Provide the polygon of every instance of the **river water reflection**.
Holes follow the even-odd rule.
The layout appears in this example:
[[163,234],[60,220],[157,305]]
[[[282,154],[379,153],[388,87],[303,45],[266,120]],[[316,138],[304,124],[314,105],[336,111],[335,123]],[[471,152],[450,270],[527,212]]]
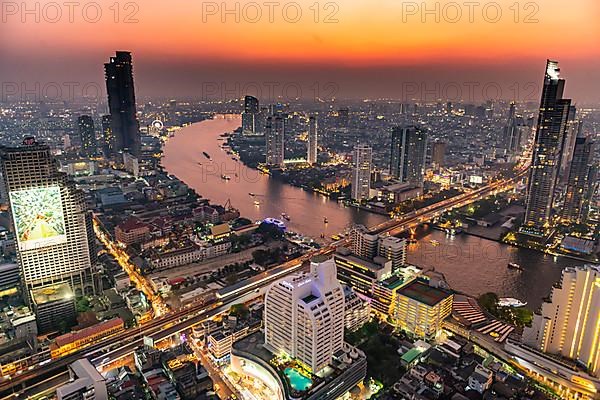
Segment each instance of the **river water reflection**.
[[[347,207],[324,196],[306,191],[280,182],[246,167],[222,149],[221,134],[232,131],[240,126],[240,116],[219,116],[214,119],[200,122],[181,129],[165,144],[162,164],[166,170],[188,184],[202,196],[218,204],[224,204],[229,200],[234,207],[238,208],[243,216],[253,220],[260,220],[269,217],[281,218],[283,212],[291,219],[285,222],[289,229],[317,239],[323,234],[327,237],[342,232],[354,224],[372,226],[384,221],[386,217]],[[445,275],[452,288],[474,295],[492,291],[504,296],[512,296],[528,302],[532,308],[539,306],[542,298],[548,295],[551,287],[559,278],[563,267],[579,263],[565,259],[558,259],[536,252],[511,247],[495,242],[464,234],[454,237],[446,236],[443,232],[432,230],[420,230],[418,243],[409,247],[409,262],[426,269],[434,268]],[[507,268],[508,262],[515,262],[523,266],[525,270],[521,272]],[[437,240],[440,245],[434,246],[429,240]],[[223,175],[229,176],[229,180],[222,179]],[[210,155],[210,161],[203,153]],[[326,216],[328,223],[323,223]]]

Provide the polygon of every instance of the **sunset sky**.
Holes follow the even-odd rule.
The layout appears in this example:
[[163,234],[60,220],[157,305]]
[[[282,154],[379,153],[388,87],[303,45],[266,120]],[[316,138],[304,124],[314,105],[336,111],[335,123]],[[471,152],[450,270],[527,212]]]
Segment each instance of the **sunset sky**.
[[[3,1],[0,49],[2,82],[102,82],[103,64],[115,50],[128,50],[133,53],[136,82],[139,96],[196,96],[212,83],[243,86],[250,82],[299,82],[305,95],[313,85],[335,82],[338,97],[402,97],[399,93],[414,84],[446,85],[450,82],[463,86],[464,82],[477,82],[484,87],[492,82],[502,88],[502,98],[529,99],[527,83],[539,83],[546,57],[560,60],[563,75],[567,80],[567,95],[581,102],[600,102],[600,23],[600,3],[596,0],[546,0],[534,2],[509,0],[483,1],[473,8],[471,17],[466,2],[432,1],[404,2],[397,0],[349,0],[333,2],[309,0],[275,2],[271,23],[267,2],[206,2],[191,0],[146,0],[134,2],[97,1],[99,8],[88,7],[84,16],[83,5],[75,7],[71,23],[68,8],[62,5],[59,18],[56,10],[42,0],[37,12],[25,14],[21,2]],[[35,1],[26,1],[29,10],[35,10]],[[102,12],[98,22],[93,21],[97,11]],[[239,11],[224,15],[223,9],[235,10]],[[118,16],[113,3],[119,6]]]

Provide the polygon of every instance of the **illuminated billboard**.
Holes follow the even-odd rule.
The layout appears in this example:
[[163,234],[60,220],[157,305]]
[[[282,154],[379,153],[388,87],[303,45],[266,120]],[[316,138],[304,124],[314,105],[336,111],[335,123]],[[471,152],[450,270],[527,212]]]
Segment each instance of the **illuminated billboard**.
[[31,189],[9,192],[11,207],[16,233],[19,250],[24,251],[66,242],[65,225],[60,190],[58,186]]

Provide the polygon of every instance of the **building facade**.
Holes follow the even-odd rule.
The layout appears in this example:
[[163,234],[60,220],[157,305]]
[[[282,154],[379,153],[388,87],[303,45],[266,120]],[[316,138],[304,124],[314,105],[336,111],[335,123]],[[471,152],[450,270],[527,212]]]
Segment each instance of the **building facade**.
[[561,214],[562,220],[574,223],[585,223],[588,215],[593,183],[593,168],[594,146],[591,137],[580,136],[576,138],[572,157],[569,170],[566,190],[564,203]]
[[590,374],[597,377],[600,375],[600,303],[600,266],[592,265],[564,268],[560,284],[553,287],[550,300],[543,303],[541,309],[536,313],[531,327],[524,330],[523,337],[524,343],[542,352],[559,355],[571,359],[576,360],[587,367]]
[[353,156],[353,171],[351,187],[351,191],[352,199],[359,201],[367,200],[370,198],[371,180],[372,154],[372,148],[367,145],[361,144],[354,147]]
[[317,164],[318,144],[318,121],[316,116],[310,116],[309,119],[308,140],[307,153],[307,160],[308,164],[313,165]]
[[75,295],[90,295],[95,293],[95,269],[96,257],[95,240],[90,215],[87,211],[83,193],[75,188],[74,183],[64,174],[59,172],[56,160],[51,156],[49,147],[38,143],[32,137],[25,139],[23,147],[1,148],[2,173],[6,190],[10,199],[10,208],[17,239],[17,257],[21,272],[21,278],[30,300],[32,290],[67,282]]
[[530,170],[524,225],[521,230],[526,233],[539,234],[544,234],[551,222],[554,195],[560,164],[571,100],[563,98],[565,80],[560,78],[560,71],[557,61],[547,61],[534,145],[532,162]]
[[108,104],[111,118],[110,119],[111,134],[110,138],[113,142],[111,147],[117,152],[127,152],[139,158],[141,151],[141,138],[139,128],[139,124],[136,113],[136,104],[132,60],[131,53],[123,51],[118,51],[114,57],[111,57],[109,62],[104,64],[105,70],[105,76],[108,98]]
[[278,354],[282,352],[303,362],[315,373],[321,370],[332,362],[334,354],[342,349],[343,343],[345,302],[343,289],[337,279],[335,265],[332,259],[323,262],[311,261],[311,273],[292,275],[276,282],[269,287],[265,295],[264,325],[265,339],[265,346],[271,353]]
[[259,101],[256,97],[247,95],[244,99],[244,110],[242,114],[242,133],[245,135],[252,135],[259,134],[261,130],[259,126],[259,114],[260,110]]
[[81,144],[81,154],[88,157],[91,157],[95,155],[97,150],[97,145],[95,129],[94,122],[92,117],[88,115],[83,115],[78,118],[78,130],[80,138]]
[[267,118],[266,125],[266,164],[275,167],[284,167],[284,149],[285,127],[286,123],[284,117],[280,116],[271,116]]
[[423,180],[425,167],[427,144],[427,133],[421,128],[415,126],[397,127],[392,130],[392,140],[390,174],[402,182],[406,182],[419,187],[423,187]]

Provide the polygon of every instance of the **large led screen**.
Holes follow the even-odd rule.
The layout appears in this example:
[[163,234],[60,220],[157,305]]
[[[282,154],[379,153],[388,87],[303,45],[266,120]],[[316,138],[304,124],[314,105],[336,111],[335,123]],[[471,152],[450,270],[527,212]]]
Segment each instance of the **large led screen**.
[[65,226],[63,212],[60,189],[57,185],[52,187],[30,189],[18,191],[13,191],[9,193],[12,213],[15,227],[18,245],[21,251],[43,247],[66,242]]

